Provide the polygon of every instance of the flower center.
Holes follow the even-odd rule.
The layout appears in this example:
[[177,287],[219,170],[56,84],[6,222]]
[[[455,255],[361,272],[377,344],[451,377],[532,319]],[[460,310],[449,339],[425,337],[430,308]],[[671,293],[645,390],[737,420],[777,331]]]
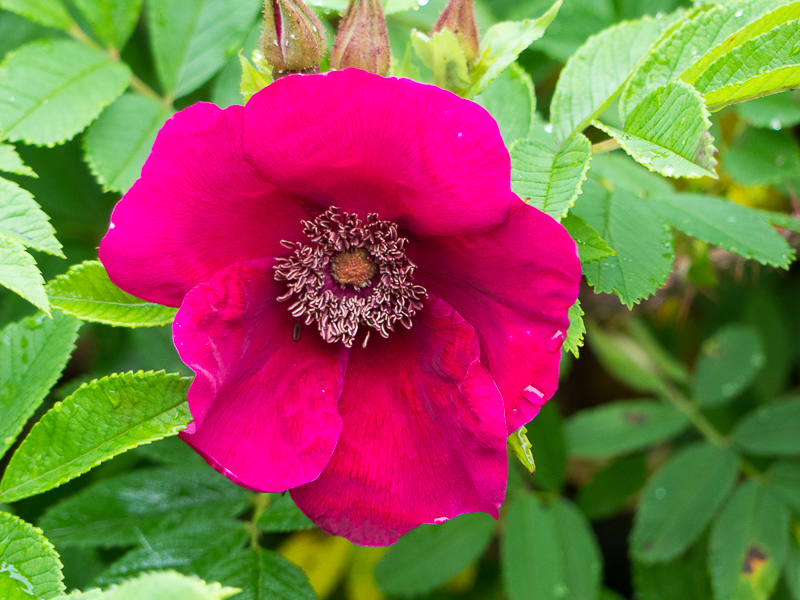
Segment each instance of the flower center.
[[378,219],[377,214],[369,214],[364,222],[355,215],[333,207],[311,221],[303,221],[304,231],[310,243],[281,241],[283,246],[293,251],[288,257],[279,258],[275,267],[275,279],[286,283],[288,291],[277,299],[281,301],[294,300],[289,309],[294,317],[304,317],[306,326],[316,322],[321,337],[328,342],[341,342],[351,348],[361,326],[369,328],[363,343],[365,348],[372,329],[386,339],[399,321],[406,329],[411,327],[413,317],[422,307],[427,294],[424,288],[412,283],[415,266],[406,255],[407,238],[399,237],[396,224]]

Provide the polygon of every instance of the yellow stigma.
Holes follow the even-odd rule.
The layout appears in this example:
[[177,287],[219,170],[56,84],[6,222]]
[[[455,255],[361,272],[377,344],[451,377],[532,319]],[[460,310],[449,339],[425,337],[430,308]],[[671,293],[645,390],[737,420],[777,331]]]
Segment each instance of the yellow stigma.
[[335,257],[332,261],[332,271],[334,279],[341,284],[350,284],[360,288],[368,286],[371,279],[376,273],[376,264],[370,260],[367,252],[364,248],[360,248],[350,252],[344,252]]

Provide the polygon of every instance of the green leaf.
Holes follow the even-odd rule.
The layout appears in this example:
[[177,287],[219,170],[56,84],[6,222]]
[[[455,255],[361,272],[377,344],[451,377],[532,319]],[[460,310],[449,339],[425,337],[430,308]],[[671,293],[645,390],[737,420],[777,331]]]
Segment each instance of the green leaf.
[[40,314],[6,326],[0,333],[0,421],[0,458],[13,443],[27,421],[39,406],[58,379],[74,348],[80,323],[75,319],[55,313],[52,319]]
[[726,171],[734,181],[746,186],[754,186],[785,183],[800,175],[800,150],[797,142],[789,131],[773,131],[748,128],[734,139],[726,150],[724,157]]
[[26,165],[23,162],[12,145],[0,142],[0,171],[2,171],[34,177],[38,177],[35,172]]
[[140,469],[93,484],[58,504],[50,507],[39,523],[50,540],[60,547],[124,546],[137,545],[154,536],[162,536],[190,522],[200,522],[238,515],[248,504],[249,493],[205,465],[201,467],[179,467],[175,466]]
[[609,247],[606,241],[602,239],[597,231],[590,226],[581,218],[573,214],[569,214],[563,219],[562,224],[576,243],[581,263],[588,264],[601,260],[609,256],[615,255],[615,251]]
[[420,60],[433,72],[433,81],[438,86],[463,96],[467,94],[471,83],[467,61],[454,33],[448,29],[444,29],[430,36],[418,31],[412,32],[411,39],[412,46]]
[[111,282],[102,264],[98,261],[88,261],[70,268],[66,274],[60,275],[48,283],[47,291],[54,306],[66,313],[73,315],[83,320],[127,327],[146,327],[166,325],[173,321],[177,309],[148,302],[137,298],[122,291]]
[[702,59],[713,49],[719,46],[762,16],[777,5],[776,0],[739,0],[695,11],[691,18],[685,20],[665,37],[647,56],[629,82],[620,99],[620,116],[627,115],[652,91],[682,77],[685,72],[690,80],[690,67]]
[[579,359],[579,349],[584,345],[584,336],[586,332],[586,328],[583,318],[584,312],[581,308],[579,299],[576,303],[570,307],[568,314],[570,322],[566,338],[562,347],[564,351],[572,352],[575,357]]
[[576,501],[577,505],[588,518],[594,520],[604,519],[612,516],[622,509],[627,503],[630,496],[639,491],[645,482],[647,474],[647,465],[643,454],[637,454],[627,457],[623,457],[597,473],[587,485],[581,489]]
[[651,197],[674,193],[674,188],[669,181],[657,174],[650,171],[623,153],[613,152],[594,156],[589,177],[597,180],[608,189],[625,189],[640,197]]
[[795,512],[800,512],[800,462],[789,460],[778,460],[768,471],[767,483],[768,487],[788,506],[792,508]]
[[590,141],[583,135],[578,133],[565,142],[561,149],[555,149],[539,141],[519,141],[511,146],[512,172],[512,189],[521,196],[528,198],[527,202],[558,220],[565,216],[581,192],[582,183],[586,180],[586,176],[592,156]]
[[484,107],[497,122],[506,145],[510,146],[513,141],[529,137],[533,128],[536,105],[536,100],[533,83],[529,74],[516,64],[512,64],[480,94],[475,97],[474,101]]
[[647,325],[637,317],[626,319],[624,327],[630,338],[650,360],[648,362],[654,366],[655,370],[663,376],[683,385],[687,384],[689,380],[689,371],[683,363],[671,355],[661,344]]
[[242,590],[241,594],[236,596],[236,600],[318,600],[304,573],[297,567],[273,552],[265,549],[245,550],[222,559],[202,575],[208,579],[214,579]]
[[686,234],[761,263],[786,269],[793,259],[793,252],[784,238],[771,227],[757,211],[721,198],[698,194],[672,194],[659,197],[649,204],[652,210],[672,226]]
[[747,123],[755,127],[769,128],[776,130],[792,127],[800,123],[800,105],[793,90],[760,98],[738,105],[736,110],[739,117]]
[[771,492],[751,479],[743,483],[728,501],[714,522],[709,543],[709,566],[716,599],[740,598],[768,599],[774,589],[787,554],[790,519],[789,512]]
[[593,458],[614,456],[645,449],[654,444],[672,438],[689,427],[688,419],[677,411],[654,400],[626,400],[613,402],[599,407],[580,411],[566,421],[565,432],[570,455]]
[[566,444],[562,419],[556,404],[551,402],[544,405],[537,416],[526,426],[528,438],[531,444],[531,454],[539,462],[533,482],[540,488],[552,492],[561,492],[566,476]]
[[178,437],[168,437],[138,447],[134,452],[144,456],[151,461],[159,464],[203,467],[207,464],[192,448]]
[[44,282],[33,258],[26,251],[23,245],[15,240],[0,235],[0,284],[15,292],[49,315],[50,311],[50,306],[44,286]]
[[676,557],[692,544],[710,521],[736,481],[739,459],[733,452],[705,443],[698,443],[675,454],[648,482],[642,494],[639,508],[636,514],[631,540],[633,558],[646,563],[665,562]]
[[146,545],[132,550],[115,562],[93,582],[100,587],[121,582],[125,579],[152,570],[172,569],[185,574],[197,574],[198,567],[202,570],[238,551],[244,546],[248,538],[243,521],[230,518],[187,521],[176,529],[160,535],[156,534],[148,539]]
[[604,112],[618,95],[634,69],[653,44],[671,23],[671,19],[645,17],[639,21],[619,23],[589,38],[567,62],[559,77],[551,105],[551,118],[554,138],[560,143],[569,138],[573,133],[583,131],[591,121]]
[[[698,91],[702,94],[711,110],[717,110],[731,104],[796,87],[800,81],[800,53],[794,49],[800,44],[800,21],[791,21],[759,36],[726,53],[724,59],[712,64],[693,82]],[[795,14],[800,14],[800,4],[790,6]]]
[[0,512],[0,598],[11,600],[18,600],[29,597],[41,600],[48,600],[60,595],[65,589],[62,579],[62,565],[51,543],[43,536],[41,531],[9,513]]
[[266,532],[285,532],[308,529],[315,527],[314,523],[299,510],[288,493],[285,495],[273,494],[270,497],[270,503],[260,517],[257,524],[259,529]]
[[562,0],[557,0],[545,14],[534,20],[524,20],[520,22],[503,22],[493,25],[482,37],[479,52],[479,58],[471,73],[473,82],[472,92],[476,94],[481,92],[501,73],[516,60],[518,56],[536,40],[542,37],[547,28],[556,16],[562,4]]
[[523,426],[516,431],[508,436],[507,441],[509,452],[513,453],[530,474],[535,474],[536,470],[535,462],[531,450],[532,445],[527,436],[527,428]]
[[714,157],[716,150],[713,145],[713,138],[708,131],[711,126],[708,112],[699,93],[689,85],[678,80],[666,86],[652,90],[628,116],[625,122],[624,132],[594,120],[593,125],[613,137],[629,155],[652,171],[668,177],[717,177],[714,169],[717,163]]
[[783,213],[776,212],[769,210],[757,210],[762,217],[772,225],[800,233],[800,219]]
[[91,590],[87,592],[61,596],[58,600],[206,600],[222,600],[233,596],[242,597],[238,595],[239,590],[235,588],[223,587],[217,583],[207,583],[196,578],[184,576],[174,572],[167,571],[142,574],[137,578],[109,588],[101,593],[97,590]]
[[707,562],[704,553],[698,548],[699,544],[689,550],[687,555],[665,563],[644,564],[640,563],[634,563],[634,580],[637,597],[641,597],[641,600],[708,600],[713,597],[707,571]]
[[181,97],[196,89],[214,75],[239,49],[262,5],[258,0],[184,0],[180,2],[171,2],[167,0],[153,0],[148,3],[147,19],[152,49],[159,78],[169,96]]
[[484,513],[464,514],[441,525],[422,525],[404,536],[390,548],[375,568],[374,575],[378,585],[386,595],[407,597],[429,593],[460,573],[479,558],[493,538],[496,521],[489,515]]
[[74,24],[74,22],[60,0],[0,0],[0,8],[19,14],[32,21],[44,26],[58,29],[69,30]]
[[720,406],[735,397],[749,386],[765,363],[765,357],[758,332],[754,327],[746,325],[729,325],[704,342],[696,365],[694,381],[692,387],[692,397],[701,406]]
[[790,543],[785,568],[785,580],[791,595],[791,600],[798,600],[800,597],[800,546],[796,543]]
[[103,462],[133,447],[175,434],[192,420],[185,400],[190,381],[175,374],[141,372],[111,375],[82,386],[64,401],[57,404],[40,419],[14,454],[0,484],[0,500],[10,502],[48,490],[74,478]]
[[240,86],[240,92],[246,102],[259,91],[273,82],[273,77],[266,63],[261,55],[259,55],[260,60],[255,60],[255,66],[244,56],[241,50],[238,55],[242,71]]
[[141,11],[143,0],[73,0],[76,6],[91,24],[94,30],[103,42],[116,49],[120,49],[124,47],[138,20]]
[[545,505],[534,496],[521,496],[513,501],[508,508],[505,531],[501,543],[501,561],[506,588],[511,600],[526,600],[532,598],[560,598],[566,600],[595,600],[599,593],[602,565],[600,552],[588,523],[581,513],[568,501],[558,498],[553,504]]
[[171,110],[153,99],[136,94],[125,94],[105,110],[87,131],[84,141],[87,160],[91,168],[106,191],[126,192],[140,175],[142,167],[151,150],[157,134],[168,118],[173,114]]
[[737,446],[748,453],[756,455],[787,455],[800,454],[800,437],[797,426],[800,421],[800,397],[793,397],[760,408],[746,416],[738,423],[733,432],[733,438]]
[[106,54],[70,40],[46,40],[31,43],[8,55],[0,66],[0,128],[9,140],[49,146],[62,143],[79,133],[97,117],[103,109],[120,95],[128,85],[131,73],[123,63],[115,62]]
[[55,237],[55,232],[50,222],[47,214],[43,212],[30,193],[11,181],[0,178],[0,236],[15,240],[24,246],[58,256],[63,258],[62,246]]
[[599,292],[616,293],[622,302],[629,307],[652,294],[663,285],[671,271],[674,258],[671,233],[664,222],[642,201],[626,190],[618,189],[612,193],[590,179],[584,187],[583,197],[572,210],[578,216],[585,220],[616,251],[616,255],[585,266],[583,270],[590,284]]

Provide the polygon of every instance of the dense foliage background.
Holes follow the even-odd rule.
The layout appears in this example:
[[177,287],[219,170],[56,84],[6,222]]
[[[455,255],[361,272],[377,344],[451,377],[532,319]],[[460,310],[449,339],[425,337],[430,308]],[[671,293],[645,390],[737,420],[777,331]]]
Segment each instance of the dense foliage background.
[[[798,246],[800,158],[795,126],[800,123],[800,96],[792,90],[731,106],[699,66],[693,80],[703,97],[673,77],[648,85],[674,53],[691,53],[709,69],[737,54],[709,24],[689,31],[669,50],[647,51],[682,23],[711,8],[672,0],[566,0],[544,34],[476,98],[497,118],[512,153],[515,191],[563,221],[580,245],[586,283],[580,301],[588,334],[578,360],[565,351],[561,389],[527,430],[538,469],[533,477],[512,454],[508,498],[498,522],[482,513],[415,530],[390,549],[361,548],[319,532],[294,506],[289,496],[252,494],[223,479],[171,434],[188,421],[185,396],[190,373],[177,357],[168,325],[175,311],[135,302],[112,286],[95,259],[115,202],[134,181],[156,133],[170,114],[195,102],[241,103],[242,60],[253,56],[260,30],[260,0],[35,0],[0,0],[0,172],[0,281],[29,299],[0,286],[0,503],[0,598],[55,598],[66,590],[110,586],[156,570],[102,597],[151,598],[168,589],[178,598],[220,598],[231,592],[176,575],[175,571],[244,590],[238,598],[343,598],[360,600],[413,596],[444,598],[715,600],[800,597],[800,271],[790,266]],[[728,3],[728,17],[759,25],[739,71],[743,81],[784,77],[782,87],[797,85],[800,3],[753,1]],[[411,30],[429,31],[445,1],[385,3],[397,72],[430,82],[423,40],[409,41]],[[476,0],[482,32],[501,21],[539,17],[552,7],[541,0]],[[319,13],[332,32],[345,1],[319,0]],[[622,93],[624,127],[612,94],[636,68],[641,85]],[[157,412],[144,414],[128,406],[129,395],[151,397]],[[576,308],[568,346],[577,354],[580,342],[580,311]],[[46,90],[60,86],[73,91],[48,110]],[[245,63],[246,86],[254,86],[255,66]],[[118,421],[105,419],[111,405],[125,413]],[[657,137],[664,156],[640,142]],[[597,114],[602,123],[579,134]],[[566,61],[599,32],[565,69]],[[53,233],[32,199],[50,217]],[[719,110],[706,121],[705,104]],[[85,316],[83,323],[54,309]],[[589,106],[565,115],[565,106]]]

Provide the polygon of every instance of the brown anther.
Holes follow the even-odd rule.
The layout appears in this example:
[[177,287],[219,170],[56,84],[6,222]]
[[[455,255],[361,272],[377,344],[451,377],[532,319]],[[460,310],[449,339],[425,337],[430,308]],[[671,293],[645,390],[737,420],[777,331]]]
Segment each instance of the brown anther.
[[361,288],[367,287],[371,279],[376,273],[376,266],[374,262],[370,260],[366,250],[360,247],[354,251],[348,252],[344,252],[333,258],[331,262],[332,274],[335,280],[341,284],[349,284]]

